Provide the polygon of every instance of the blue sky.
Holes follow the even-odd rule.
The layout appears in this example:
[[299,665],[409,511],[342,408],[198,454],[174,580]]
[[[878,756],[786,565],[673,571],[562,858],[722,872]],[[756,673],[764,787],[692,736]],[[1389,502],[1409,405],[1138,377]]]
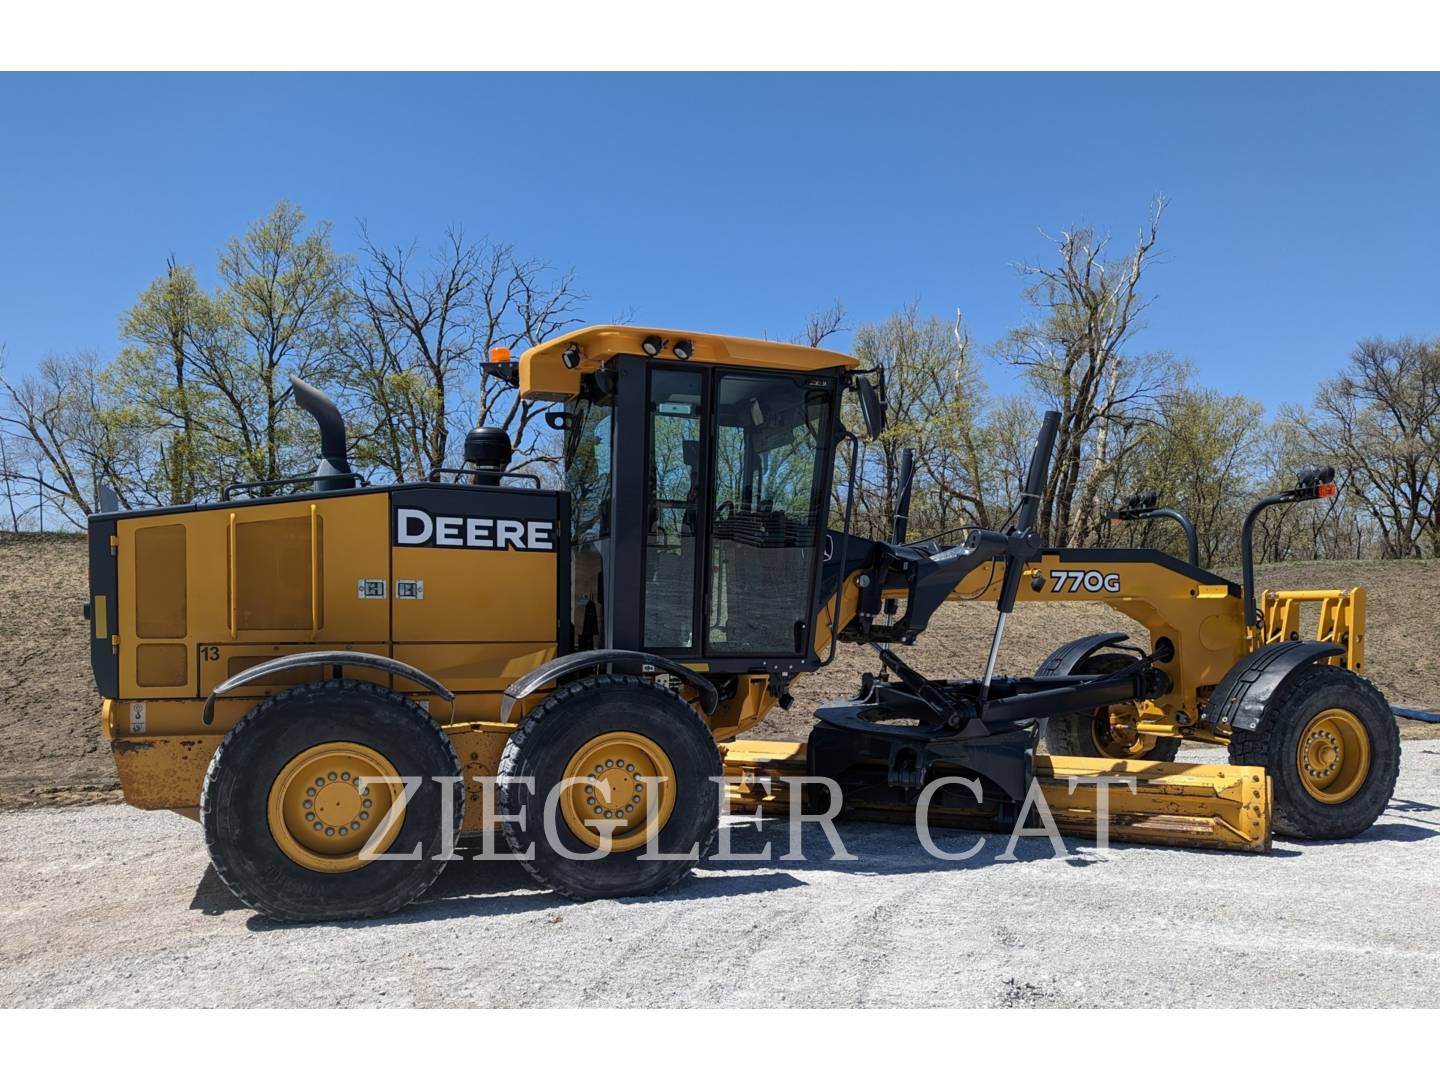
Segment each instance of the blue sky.
[[[841,298],[855,321],[874,319],[911,300],[942,317],[962,307],[978,340],[990,343],[1026,316],[1014,262],[1046,257],[1040,232],[1089,222],[1128,243],[1156,191],[1171,199],[1151,288],[1156,298],[1138,345],[1189,357],[1206,383],[1267,401],[1306,400],[1362,335],[1440,334],[1440,76],[969,75],[865,76],[111,75],[107,76],[0,76],[0,332],[12,374],[51,351],[116,351],[118,316],[172,254],[211,281],[217,247],[283,197],[334,223],[339,246],[353,246],[361,218],[386,243],[431,242],[452,222],[577,272],[591,322],[631,309],[637,323],[782,337],[798,332],[807,313]],[[988,364],[991,385],[1007,390],[1013,375]]]

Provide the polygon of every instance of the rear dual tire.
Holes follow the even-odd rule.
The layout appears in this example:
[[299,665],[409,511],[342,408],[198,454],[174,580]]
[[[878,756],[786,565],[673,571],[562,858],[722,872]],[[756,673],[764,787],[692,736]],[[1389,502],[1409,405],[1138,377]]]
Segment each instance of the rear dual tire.
[[[654,682],[634,676],[597,675],[557,689],[528,714],[507,742],[498,771],[497,799],[507,840],[527,871],[544,886],[573,899],[587,900],[652,894],[671,887],[690,873],[710,847],[718,828],[721,758],[709,727],[679,694]],[[609,851],[600,856],[602,832],[611,833]]]
[[[456,836],[463,810],[463,784],[455,783],[449,831],[444,824],[443,778],[461,776],[461,767],[450,740],[425,710],[412,700],[376,684],[349,678],[298,686],[264,699],[230,730],[211,759],[202,790],[201,819],[214,870],[242,903],[278,921],[349,920],[389,914],[415,899],[429,887],[447,863],[439,858],[444,840]],[[420,783],[393,816],[388,812],[404,792],[404,785],[363,780],[382,775],[420,778]],[[418,859],[366,859],[360,854],[371,840],[376,854],[418,853]]]

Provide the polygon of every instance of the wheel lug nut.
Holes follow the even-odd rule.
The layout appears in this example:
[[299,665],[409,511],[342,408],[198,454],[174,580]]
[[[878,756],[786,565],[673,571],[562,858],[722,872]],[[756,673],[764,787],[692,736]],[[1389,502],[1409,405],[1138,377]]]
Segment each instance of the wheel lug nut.
[[362,806],[368,809],[372,806],[372,801],[369,799],[364,799],[362,802]]
[[369,815],[367,811],[361,811],[358,818],[362,821],[368,820]]
[[332,827],[326,827],[324,831],[326,836],[335,836],[335,829]]
[[317,831],[323,828],[322,823],[316,822],[313,827]]
[[313,798],[317,793],[316,788],[312,787],[308,788],[306,794]]
[[350,775],[347,771],[341,773],[340,779],[347,781],[350,780]]
[[312,812],[307,812],[304,818],[308,821],[315,821],[315,814]]
[[328,779],[332,781],[337,780],[337,775],[334,771],[328,772]]
[[318,789],[318,787],[323,787],[326,781],[323,777],[317,777],[315,780],[315,785]]

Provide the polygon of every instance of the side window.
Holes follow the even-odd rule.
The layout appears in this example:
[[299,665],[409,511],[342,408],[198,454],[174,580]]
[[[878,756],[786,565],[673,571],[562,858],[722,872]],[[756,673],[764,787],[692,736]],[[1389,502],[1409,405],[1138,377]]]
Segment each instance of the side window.
[[572,498],[572,541],[577,544],[596,541],[609,536],[611,435],[612,409],[609,403],[585,402],[577,414],[577,424],[565,433],[566,486]]
[[646,507],[645,591],[643,645],[653,648],[693,648],[694,638],[698,515],[700,511],[701,421],[704,377],[700,372],[654,369],[650,373]]
[[709,575],[708,646],[712,653],[771,656],[805,652],[812,632],[810,605],[820,511],[823,506],[821,455],[829,425],[829,393],[786,376],[726,375],[718,380],[715,409],[715,495]]

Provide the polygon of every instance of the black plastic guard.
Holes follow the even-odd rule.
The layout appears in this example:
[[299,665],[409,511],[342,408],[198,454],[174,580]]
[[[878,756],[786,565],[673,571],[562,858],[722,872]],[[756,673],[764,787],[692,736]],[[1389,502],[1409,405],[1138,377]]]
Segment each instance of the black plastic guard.
[[1036,676],[1068,675],[1083,660],[1104,646],[1114,644],[1129,639],[1126,633],[1096,633],[1073,641],[1056,648],[1036,670]]
[[205,701],[202,712],[202,722],[207,726],[212,723],[215,699],[243,685],[264,681],[277,673],[296,668],[309,667],[366,667],[383,671],[419,684],[447,701],[453,701],[455,694],[431,676],[413,666],[389,657],[354,651],[335,650],[288,654],[245,669],[216,686]]
[[1318,661],[1345,652],[1341,646],[1330,643],[1299,641],[1286,641],[1263,646],[1239,662],[1222,678],[1210,700],[1206,716],[1212,725],[1228,724],[1235,729],[1254,732],[1262,722],[1271,699],[1298,671]]
[[665,673],[676,677],[697,691],[704,713],[711,714],[718,705],[719,695],[714,685],[703,676],[671,659],[646,652],[616,649],[597,649],[565,654],[545,663],[515,681],[506,690],[501,704],[500,723],[508,723],[515,705],[544,685],[577,671],[606,667],[615,672],[630,674],[650,674]]

